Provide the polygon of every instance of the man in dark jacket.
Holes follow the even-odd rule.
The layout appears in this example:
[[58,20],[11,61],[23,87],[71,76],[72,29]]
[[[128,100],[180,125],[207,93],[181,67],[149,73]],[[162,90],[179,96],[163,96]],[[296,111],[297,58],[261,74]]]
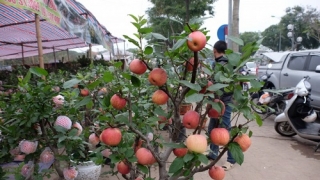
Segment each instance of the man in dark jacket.
[[[219,98],[225,105],[225,112],[222,117],[222,121],[218,126],[219,120],[220,119],[217,119],[211,118],[209,123],[208,130],[209,135],[211,131],[211,130],[216,127],[223,127],[227,129],[229,132],[231,129],[231,118],[232,108],[227,104],[232,102],[232,93],[228,93],[224,92],[221,96],[214,98]],[[227,49],[227,45],[226,42],[222,41],[217,41],[214,45],[214,49],[213,51],[216,63],[215,64],[219,63],[223,65],[228,63],[228,59],[224,56],[225,54],[225,50]],[[216,145],[211,143],[210,146],[210,150],[213,152],[211,152],[206,156],[210,159],[216,159],[219,154],[219,146]],[[227,160],[227,161],[222,167],[226,170],[228,170],[232,168],[232,167],[235,163],[235,161],[230,152],[229,150],[227,154],[228,155]]]

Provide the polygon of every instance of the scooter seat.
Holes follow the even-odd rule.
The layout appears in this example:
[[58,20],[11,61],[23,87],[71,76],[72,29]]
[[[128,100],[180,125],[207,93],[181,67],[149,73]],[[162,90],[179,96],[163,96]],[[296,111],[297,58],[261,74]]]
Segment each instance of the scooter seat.
[[277,89],[279,90],[273,89],[265,89],[262,91],[267,92],[278,94],[280,94],[292,92],[296,89],[294,88],[289,88],[287,89]]
[[300,129],[297,130],[300,132],[300,133],[309,135],[320,136],[320,124],[316,123],[306,123],[306,128]]

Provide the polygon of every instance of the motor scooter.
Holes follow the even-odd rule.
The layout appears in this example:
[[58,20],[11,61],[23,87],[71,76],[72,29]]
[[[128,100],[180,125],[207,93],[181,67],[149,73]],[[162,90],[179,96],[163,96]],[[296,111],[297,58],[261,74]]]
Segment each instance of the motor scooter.
[[290,137],[297,135],[301,137],[318,143],[315,148],[315,152],[319,149],[320,145],[320,124],[315,122],[318,118],[318,116],[314,109],[311,107],[310,103],[312,100],[310,97],[311,85],[308,81],[310,77],[304,77],[297,85],[292,98],[287,101],[287,105],[283,113],[282,113],[275,118],[275,123],[274,127],[277,133],[283,136]]
[[251,99],[252,103],[251,108],[257,113],[262,115],[262,119],[265,119],[274,114],[277,115],[283,112],[286,106],[286,100],[290,99],[293,95],[292,91],[293,92],[294,88],[278,89],[270,89],[271,85],[270,85],[268,80],[271,76],[274,73],[270,73],[270,75],[266,70],[266,73],[260,77],[259,78],[260,81],[265,83],[263,85],[258,92],[256,92],[251,95]]

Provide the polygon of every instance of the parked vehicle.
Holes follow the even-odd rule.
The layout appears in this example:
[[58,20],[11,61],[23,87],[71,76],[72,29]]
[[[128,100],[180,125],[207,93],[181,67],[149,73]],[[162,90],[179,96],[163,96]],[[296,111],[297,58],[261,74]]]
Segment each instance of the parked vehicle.
[[[251,87],[251,86],[250,82],[241,82],[240,85],[242,86],[242,90],[244,91],[248,91]],[[245,68],[241,68],[240,71],[241,74],[244,75],[249,75],[249,71]]]
[[313,87],[311,98],[315,100],[310,103],[313,107],[319,110],[320,108],[320,73],[320,49],[316,50],[298,51],[281,52],[283,53],[271,52],[263,53],[263,55],[268,57],[272,62],[272,68],[267,68],[267,65],[264,63],[258,67],[258,76],[265,75],[267,70],[272,74],[268,81],[269,89],[273,88],[278,89],[283,88],[294,87],[303,77],[307,75],[311,78],[310,82]]
[[[283,89],[270,89],[269,80],[273,73],[268,74],[268,71],[265,72],[267,73],[259,77],[260,82],[261,81],[265,83],[264,84],[258,92],[251,94],[251,98],[253,105],[251,105],[251,108],[256,112],[263,115],[263,119],[267,118],[268,117],[273,114],[277,115],[283,112],[286,106],[286,102],[285,101],[291,98],[293,94],[292,91],[294,90],[293,88]],[[269,68],[272,66],[270,63]]]
[[257,66],[255,62],[247,62],[244,67],[244,68],[248,73],[248,74],[252,75],[256,75],[257,73]]
[[318,142],[318,144],[315,149],[316,152],[320,145],[320,124],[315,122],[318,117],[316,113],[311,105],[312,100],[310,96],[311,86],[309,82],[309,78],[310,77],[306,76],[298,83],[294,92],[294,96],[287,102],[287,106],[283,113],[282,113],[275,118],[275,128],[276,132],[283,136],[292,137],[290,136],[298,135],[303,138],[313,141]]

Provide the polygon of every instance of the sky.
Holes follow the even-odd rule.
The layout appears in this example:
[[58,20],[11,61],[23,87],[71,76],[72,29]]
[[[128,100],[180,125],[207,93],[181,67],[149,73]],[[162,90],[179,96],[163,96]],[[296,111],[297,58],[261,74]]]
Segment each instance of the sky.
[[[136,16],[140,16],[145,15],[147,18],[145,11],[153,5],[147,0],[76,0],[83,4],[88,10],[92,12],[99,22],[103,25],[116,37],[123,38],[123,35],[131,35],[136,32],[134,26],[130,23],[132,20],[128,14],[132,14]],[[320,5],[319,0],[240,0],[239,21],[239,29],[240,33],[248,31],[261,32],[271,25],[276,24],[280,21],[281,16],[285,15],[285,9],[288,7],[292,7],[298,5],[303,7],[310,6],[320,11]],[[214,7],[215,15],[205,21],[203,26],[210,30],[208,35],[212,37],[208,42],[208,44],[213,44],[218,40],[217,31],[220,26],[224,24],[228,24],[228,4],[229,0],[217,0],[213,5]],[[132,44],[126,43],[126,49],[134,47]]]

